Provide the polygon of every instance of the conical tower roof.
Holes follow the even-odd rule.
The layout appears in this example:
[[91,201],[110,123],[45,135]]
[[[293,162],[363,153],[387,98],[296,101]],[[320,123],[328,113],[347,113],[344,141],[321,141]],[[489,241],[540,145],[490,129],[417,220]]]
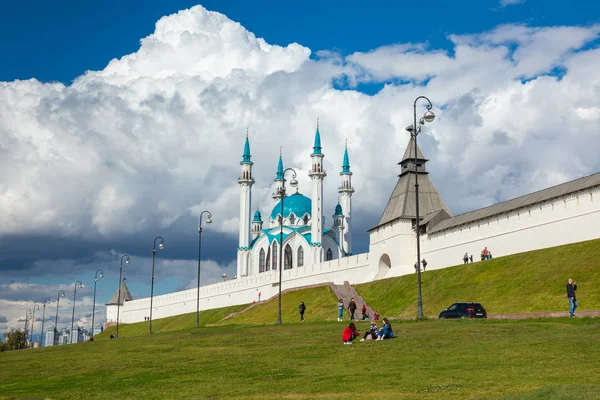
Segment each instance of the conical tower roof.
[[[123,305],[124,301],[128,301],[133,300],[133,298],[127,286],[123,280],[120,287],[121,300],[120,304]],[[119,290],[117,290],[110,300],[106,305],[115,305],[119,304]]]
[[[376,227],[400,218],[411,219],[415,219],[416,215],[415,182],[416,174],[414,168],[414,139],[411,137],[401,162],[402,170],[396,185],[390,197],[382,215]],[[417,146],[417,158],[421,163],[417,162],[419,190],[419,217],[422,219],[431,214],[443,210],[450,216],[452,215],[446,205],[443,199],[431,181],[425,169],[425,164],[427,160]]]
[[[401,162],[408,160],[414,160],[415,156],[413,155],[415,154],[414,147],[414,139],[412,136],[408,144],[403,156]],[[417,159],[419,160],[423,160],[427,161],[427,160],[422,153],[418,145],[417,146]]]

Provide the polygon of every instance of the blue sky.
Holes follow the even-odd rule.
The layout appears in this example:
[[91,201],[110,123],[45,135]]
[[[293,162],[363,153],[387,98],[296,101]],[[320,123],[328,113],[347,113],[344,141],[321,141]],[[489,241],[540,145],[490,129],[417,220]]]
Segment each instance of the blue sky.
[[[280,145],[284,150],[284,165],[302,169],[309,160],[316,117],[320,117],[326,165],[325,209],[333,211],[344,143],[347,138],[354,174],[354,253],[368,251],[367,229],[375,226],[397,179],[397,164],[408,139],[403,128],[411,122],[412,98],[427,93],[439,117],[424,133],[419,145],[431,161],[428,166],[432,180],[455,215],[600,170],[595,148],[600,100],[594,79],[600,66],[598,46],[600,1],[538,1],[493,0],[367,3],[353,0],[344,2],[206,1],[198,8],[164,19],[164,26],[156,28],[158,19],[197,4],[189,1],[108,1],[4,2],[0,9],[0,132],[4,138],[0,151],[0,319],[0,332],[15,324],[23,308],[63,288],[68,292],[77,278],[90,286],[97,267],[105,270],[106,278],[99,282],[98,303],[106,302],[117,288],[119,255],[127,251],[133,258],[126,275],[134,297],[149,295],[150,247],[156,234],[165,237],[166,249],[158,254],[157,294],[188,287],[195,274],[197,211],[210,208],[215,223],[205,229],[203,255],[209,281],[217,278],[224,269],[231,274],[235,257],[238,204],[236,181],[246,128],[249,124],[255,176],[254,198],[265,216],[270,213],[272,185]],[[81,291],[88,315],[90,288]],[[225,19],[214,22],[211,11],[222,13]],[[300,189],[307,186],[307,174],[300,174]],[[271,45],[267,52],[252,34]],[[14,82],[32,77],[43,83]],[[155,32],[153,41],[139,42]],[[568,136],[576,128],[578,141]],[[536,157],[531,157],[530,148],[538,149]],[[242,25],[235,30],[230,20]]]
[[201,3],[177,0],[172,1],[150,0],[144,2],[128,0],[84,1],[64,0],[52,2],[34,0],[27,2],[3,2],[0,15],[0,52],[4,61],[0,65],[0,81],[34,78],[43,81],[59,81],[67,83],[87,70],[100,70],[111,60],[139,49],[139,40],[153,32],[155,22],[161,17],[198,4],[214,11],[219,11],[235,21],[240,21],[249,31],[273,44],[286,45],[295,41],[313,50],[333,50],[346,54],[401,42],[427,42],[434,48],[452,48],[444,36],[449,33],[472,33],[484,31],[501,24],[519,23],[533,26],[590,24],[600,19],[600,2],[589,0],[562,1],[558,0],[528,0],[522,3],[500,6],[498,0],[435,0],[425,3],[414,1],[394,1],[378,2],[372,7],[363,1],[354,0],[325,2],[309,0],[295,3],[278,1],[207,0]]

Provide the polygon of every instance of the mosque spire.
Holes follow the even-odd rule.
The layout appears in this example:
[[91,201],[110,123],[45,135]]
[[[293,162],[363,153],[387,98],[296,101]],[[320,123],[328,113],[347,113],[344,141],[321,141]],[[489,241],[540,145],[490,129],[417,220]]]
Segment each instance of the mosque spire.
[[341,174],[346,174],[351,173],[347,146],[347,139],[346,139],[344,155],[343,160],[343,162]]
[[251,159],[250,148],[248,133],[248,127],[247,127],[245,144],[244,147],[244,152],[243,154],[241,163],[251,163]]
[[313,154],[318,155],[322,154],[321,151],[322,150],[321,143],[319,128],[319,118],[317,118],[317,127],[315,135],[313,150]]
[[282,149],[280,146],[280,155],[278,163],[277,171],[275,181],[283,181],[284,179],[284,173],[282,157]]

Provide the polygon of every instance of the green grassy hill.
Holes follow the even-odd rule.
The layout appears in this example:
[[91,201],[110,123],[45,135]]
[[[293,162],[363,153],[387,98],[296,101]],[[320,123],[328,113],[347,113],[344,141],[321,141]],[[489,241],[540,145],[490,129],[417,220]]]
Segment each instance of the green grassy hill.
[[[304,301],[307,308],[305,315],[306,322],[315,321],[333,321],[337,320],[337,300],[335,294],[328,286],[297,290],[282,294],[282,321],[286,323],[299,321],[299,317],[298,308],[300,301]],[[257,324],[274,323],[277,321],[278,305],[278,299],[276,298],[268,302],[260,304],[245,312],[232,317],[222,322],[222,324]]]
[[[196,313],[195,312],[175,316],[153,320],[153,332],[157,333],[182,330],[193,328],[196,326]],[[249,305],[238,305],[210,310],[200,311],[200,325],[205,326],[210,324],[214,324],[232,312],[240,311]],[[119,329],[119,334],[120,338],[143,335],[148,333],[149,325],[149,321],[129,324],[120,324]],[[95,340],[100,340],[109,339],[110,335],[116,332],[116,326],[111,326],[99,335],[95,336]]]
[[[600,310],[600,239],[503,257],[482,262],[425,272],[422,276],[422,284],[424,312],[428,316],[436,316],[439,312],[455,302],[462,301],[474,301],[481,302],[489,314],[533,312],[568,311],[568,303],[565,287],[568,278],[573,278],[578,284],[577,296],[579,303],[579,310]],[[411,275],[388,279],[354,286],[357,291],[374,310],[378,310],[380,315],[395,318],[414,318],[417,314],[417,278],[415,273]]]
[[[0,399],[229,399],[259,400],[280,399],[346,399],[366,398],[375,400],[406,399],[597,399],[600,392],[600,347],[597,343],[600,318],[560,319],[507,321],[409,321],[393,323],[398,339],[343,345],[340,337],[343,323],[333,322],[256,326],[231,325],[226,327],[210,327],[53,347],[0,353]],[[357,324],[363,331],[368,323],[361,322]]]

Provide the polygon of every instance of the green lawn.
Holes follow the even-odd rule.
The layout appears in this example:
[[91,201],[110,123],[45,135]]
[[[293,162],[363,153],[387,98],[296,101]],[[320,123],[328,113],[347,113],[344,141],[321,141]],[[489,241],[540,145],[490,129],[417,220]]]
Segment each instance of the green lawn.
[[[183,398],[206,399],[416,399],[597,399],[600,392],[600,346],[598,342],[600,318],[507,321],[491,320],[396,322],[393,327],[399,337],[391,340],[343,345],[339,336],[345,324],[334,322],[255,326],[208,327],[63,346],[1,353],[0,399],[170,399]],[[367,323],[358,323],[363,330]]]
[[[318,288],[303,289],[289,292],[282,295],[282,321],[286,323],[299,321],[299,317],[298,308],[300,301],[304,301],[307,308],[305,315],[306,322],[315,321],[337,321],[337,300],[335,295],[329,287],[316,287]],[[223,324],[258,324],[273,323],[277,321],[278,305],[278,299],[276,298],[268,302],[259,305],[245,312],[223,321]]]
[[[565,287],[567,279],[571,276],[578,284],[579,310],[600,310],[600,240],[595,240],[502,257],[482,262],[425,272],[422,276],[422,282],[424,310],[425,315],[434,316],[453,303],[459,301],[474,301],[481,302],[489,314],[558,311],[568,311],[568,303]],[[415,274],[353,286],[357,291],[373,309],[378,310],[380,315],[395,318],[414,318],[417,314],[417,278]]]
[[[189,329],[196,327],[196,313],[195,312],[175,316],[153,320],[153,333],[165,332]],[[200,311],[200,325],[203,326],[216,323],[229,314],[233,312],[240,311],[249,305],[238,305],[216,309]],[[147,334],[149,329],[149,322],[141,322],[130,324],[119,324],[119,336],[122,338]],[[109,339],[111,333],[116,333],[116,326],[112,326],[99,335],[95,336],[95,340],[102,340]]]

